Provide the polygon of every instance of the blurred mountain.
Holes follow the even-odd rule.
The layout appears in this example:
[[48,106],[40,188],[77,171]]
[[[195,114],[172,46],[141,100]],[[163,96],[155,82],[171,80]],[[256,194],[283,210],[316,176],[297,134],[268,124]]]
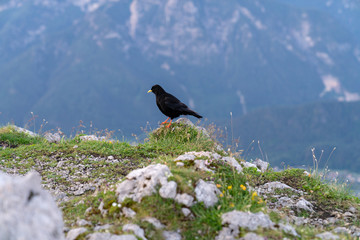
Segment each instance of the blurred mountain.
[[154,96],[146,93],[152,85],[158,83],[211,121],[222,121],[228,118],[230,110],[236,118],[266,107],[297,107],[304,104],[327,101],[351,102],[360,100],[360,35],[357,26],[360,21],[359,4],[356,0],[329,1],[299,0],[294,1],[274,0],[262,1],[246,0],[242,1],[230,0],[225,1],[205,0],[193,1],[161,0],[37,0],[32,1],[10,0],[0,2],[0,123],[13,122],[22,126],[31,118],[30,111],[38,116],[37,125],[44,118],[48,123],[48,128],[59,127],[69,134],[82,120],[87,127],[91,124],[94,128],[118,130],[126,136],[140,132],[139,126],[145,126],[148,121],[152,127],[166,118],[156,108]]
[[314,148],[315,157],[320,162],[319,167],[329,167],[333,169],[346,169],[354,171],[360,171],[360,154],[357,150],[360,143],[360,102],[349,103],[337,102],[330,102],[328,103],[317,103],[294,107],[280,107],[255,111],[250,114],[234,119],[233,123],[234,127],[233,131],[235,136],[240,136],[237,140],[240,146],[244,151],[244,156],[249,160],[257,157],[266,159],[274,166],[288,166],[290,162],[292,166],[314,166],[313,157],[311,149]]

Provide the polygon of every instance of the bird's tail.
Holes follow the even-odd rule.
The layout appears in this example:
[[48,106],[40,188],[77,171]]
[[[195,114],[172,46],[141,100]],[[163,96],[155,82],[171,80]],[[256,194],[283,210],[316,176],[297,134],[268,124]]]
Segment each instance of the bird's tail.
[[200,119],[201,117],[202,119],[202,116],[195,112],[191,110],[189,110],[188,114],[196,117]]

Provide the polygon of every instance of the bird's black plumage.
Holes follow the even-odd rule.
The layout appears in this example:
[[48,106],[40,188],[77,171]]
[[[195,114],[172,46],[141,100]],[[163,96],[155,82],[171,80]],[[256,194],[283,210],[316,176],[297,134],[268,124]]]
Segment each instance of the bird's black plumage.
[[198,118],[203,118],[200,115],[192,110],[178,99],[174,96],[168,93],[159,85],[155,85],[147,92],[153,92],[156,96],[156,103],[161,112],[165,115],[169,117],[163,124],[166,123],[169,118],[171,119],[170,124],[166,127],[170,127],[172,119],[179,117],[181,115],[190,115],[194,116]]

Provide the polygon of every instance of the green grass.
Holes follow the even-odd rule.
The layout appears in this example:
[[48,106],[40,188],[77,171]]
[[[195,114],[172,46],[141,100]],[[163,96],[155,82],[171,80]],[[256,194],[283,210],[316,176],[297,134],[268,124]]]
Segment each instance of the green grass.
[[36,144],[41,142],[45,140],[41,137],[34,137],[27,134],[16,131],[14,127],[10,126],[7,126],[0,128],[0,144],[10,148],[16,147],[20,145],[25,145]]

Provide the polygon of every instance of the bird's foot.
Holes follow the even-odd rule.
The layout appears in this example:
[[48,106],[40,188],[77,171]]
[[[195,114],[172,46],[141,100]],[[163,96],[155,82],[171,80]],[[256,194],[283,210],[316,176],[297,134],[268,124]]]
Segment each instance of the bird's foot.
[[170,118],[171,117],[168,118],[163,122],[160,124],[163,125],[169,123],[167,122]]
[[170,122],[166,127],[166,128],[170,128],[171,124]]

